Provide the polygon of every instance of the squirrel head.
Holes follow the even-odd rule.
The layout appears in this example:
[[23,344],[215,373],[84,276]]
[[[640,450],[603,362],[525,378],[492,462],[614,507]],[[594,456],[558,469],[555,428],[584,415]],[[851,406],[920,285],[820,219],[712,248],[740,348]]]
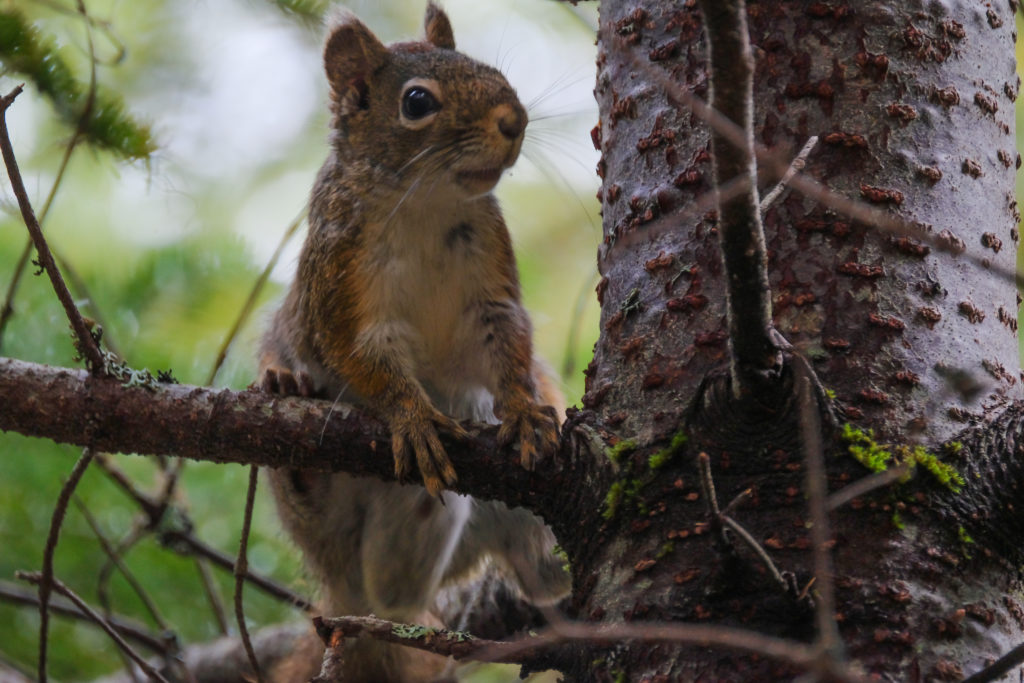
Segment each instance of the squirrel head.
[[331,92],[335,147],[343,161],[363,161],[394,180],[397,188],[407,189],[420,179],[447,180],[452,188],[471,197],[489,192],[518,156],[528,117],[514,90],[499,71],[456,52],[451,25],[445,12],[431,0],[426,9],[425,40],[385,45],[351,13],[343,13],[334,20],[324,51],[325,69]]

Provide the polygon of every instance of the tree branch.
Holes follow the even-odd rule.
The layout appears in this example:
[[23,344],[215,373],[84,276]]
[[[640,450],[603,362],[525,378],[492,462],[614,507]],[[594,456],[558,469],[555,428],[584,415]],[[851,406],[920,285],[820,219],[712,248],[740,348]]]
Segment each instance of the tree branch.
[[730,1],[702,0],[701,5],[709,48],[710,105],[742,129],[741,142],[714,129],[712,137],[712,158],[716,188],[739,178],[748,178],[747,190],[726,201],[719,200],[719,238],[727,279],[727,311],[730,335],[732,390],[736,398],[754,394],[768,372],[780,366],[781,358],[771,336],[772,324],[771,292],[768,278],[766,249],[756,182],[753,130],[753,62],[747,29],[745,3],[741,0]]
[[[296,397],[270,397],[258,391],[238,391],[153,382],[131,387],[111,378],[92,377],[86,371],[46,366],[0,357],[0,429],[111,452],[173,455],[204,461],[336,471],[394,481],[390,441],[386,428],[377,420],[347,405]],[[460,477],[453,490],[537,510],[547,495],[564,503],[567,476],[558,457],[542,461],[532,473],[521,468],[517,453],[497,447],[495,426],[475,426],[471,431],[474,437],[464,443],[442,438]]]

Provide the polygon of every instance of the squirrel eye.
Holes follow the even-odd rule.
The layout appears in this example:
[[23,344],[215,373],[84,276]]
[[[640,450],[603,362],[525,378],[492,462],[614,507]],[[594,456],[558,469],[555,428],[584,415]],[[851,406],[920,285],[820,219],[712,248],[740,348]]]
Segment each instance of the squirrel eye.
[[420,119],[432,113],[439,111],[441,107],[439,102],[431,92],[422,86],[414,86],[406,90],[402,98],[401,107],[403,116],[410,120],[415,120]]

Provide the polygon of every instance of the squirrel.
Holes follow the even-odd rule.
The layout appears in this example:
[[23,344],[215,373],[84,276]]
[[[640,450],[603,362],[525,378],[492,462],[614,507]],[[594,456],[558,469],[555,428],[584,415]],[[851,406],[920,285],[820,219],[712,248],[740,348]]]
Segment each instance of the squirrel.
[[[331,99],[330,151],[311,191],[308,235],[301,252],[297,274],[260,347],[260,387],[271,394],[314,396],[357,403],[382,419],[390,430],[396,478],[402,482],[416,465],[424,486],[296,470],[271,470],[269,475],[280,518],[320,584],[323,612],[330,615],[368,615],[404,622],[432,623],[429,611],[441,587],[472,575],[488,558],[497,563],[533,604],[553,603],[568,594],[572,581],[555,552],[553,532],[531,512],[447,491],[457,476],[437,433],[467,437],[458,420],[500,424],[498,439],[503,446],[518,441],[520,461],[526,469],[557,448],[562,396],[532,351],[531,324],[523,305],[511,240],[492,189],[519,154],[527,121],[526,111],[501,73],[456,51],[450,20],[432,0],[425,11],[425,40],[384,45],[350,12],[335,16],[323,52]],[[362,638],[344,647],[344,681],[421,681],[438,674],[446,661],[439,657]],[[314,652],[304,673],[319,671],[319,659]]]

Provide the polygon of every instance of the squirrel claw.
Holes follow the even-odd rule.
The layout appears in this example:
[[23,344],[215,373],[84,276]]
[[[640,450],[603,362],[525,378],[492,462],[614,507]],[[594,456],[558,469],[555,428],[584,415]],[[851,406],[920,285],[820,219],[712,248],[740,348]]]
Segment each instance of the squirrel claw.
[[275,394],[282,396],[296,396],[311,397],[315,396],[315,390],[312,378],[308,373],[302,371],[294,372],[288,368],[272,366],[265,368],[259,382],[259,388],[266,393]]
[[498,443],[502,446],[510,445],[518,436],[520,444],[520,460],[523,467],[528,470],[533,470],[537,461],[557,450],[559,441],[558,431],[559,425],[556,412],[552,407],[532,404],[516,412],[512,412],[502,424],[497,436]]
[[468,438],[468,433],[456,422],[436,412],[433,416],[423,419],[405,417],[392,422],[392,448],[395,460],[395,474],[399,481],[405,481],[412,470],[412,463],[415,458],[424,486],[432,496],[439,497],[442,492],[457,481],[457,475],[438,436],[438,428],[460,439]]

